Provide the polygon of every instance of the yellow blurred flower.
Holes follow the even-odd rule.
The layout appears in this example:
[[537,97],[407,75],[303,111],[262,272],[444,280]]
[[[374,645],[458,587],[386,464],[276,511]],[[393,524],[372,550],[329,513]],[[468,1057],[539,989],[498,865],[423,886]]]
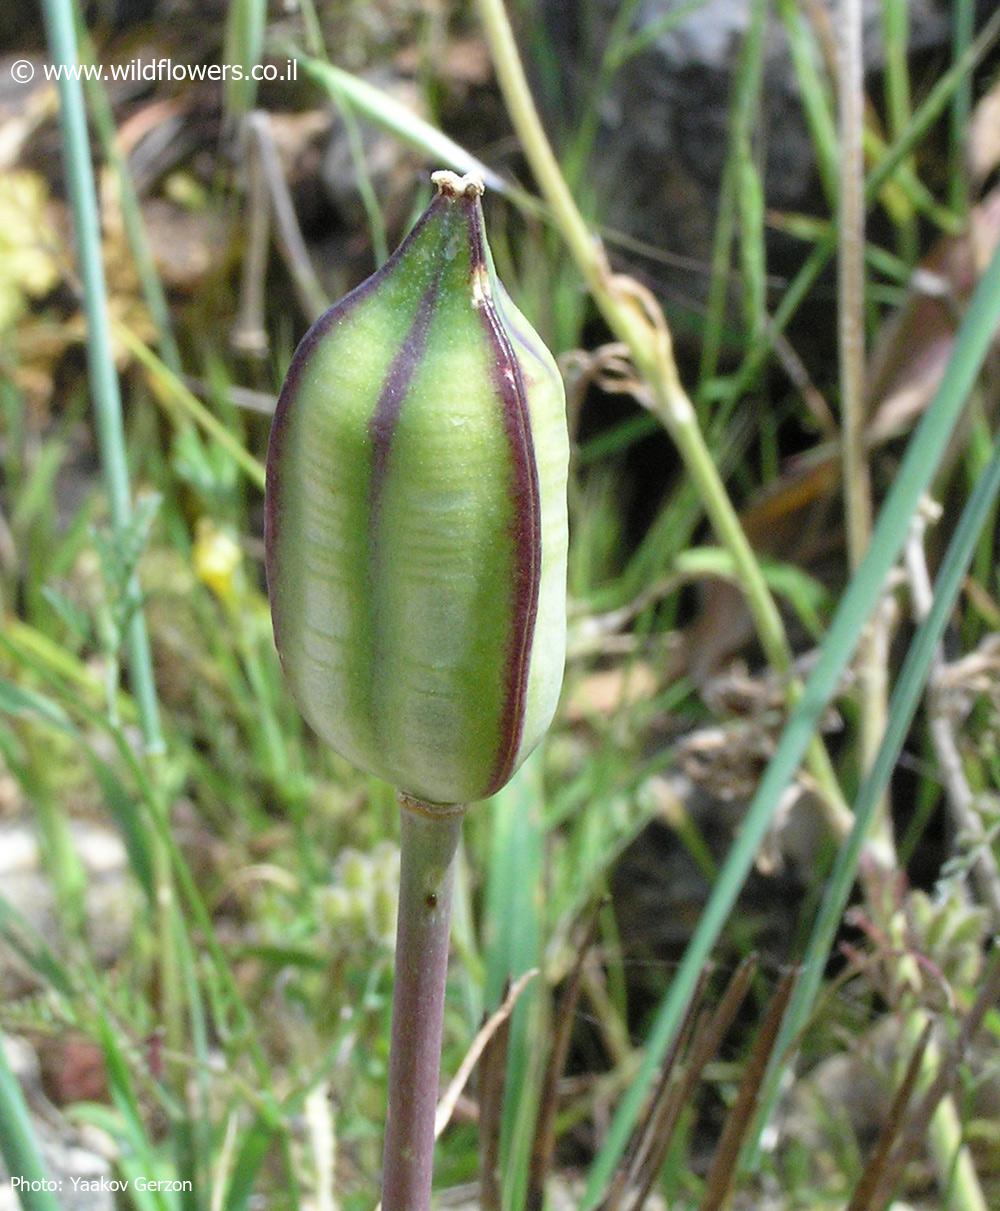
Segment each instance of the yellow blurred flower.
[[197,522],[193,558],[196,576],[224,603],[230,604],[239,592],[242,557],[241,548],[230,534],[216,526],[211,519],[203,517]]

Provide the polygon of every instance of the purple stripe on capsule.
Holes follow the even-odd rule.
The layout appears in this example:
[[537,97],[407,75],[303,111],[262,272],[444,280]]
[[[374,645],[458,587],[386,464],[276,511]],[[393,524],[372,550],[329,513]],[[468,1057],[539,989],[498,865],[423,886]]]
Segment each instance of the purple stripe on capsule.
[[389,367],[374,411],[368,423],[368,432],[372,445],[372,463],[369,490],[368,547],[368,571],[373,640],[372,659],[374,681],[370,687],[372,710],[371,722],[376,734],[380,734],[382,721],[374,704],[381,675],[384,628],[382,601],[378,585],[381,538],[380,531],[382,498],[388,474],[392,444],[403,405],[426,348],[427,338],[440,292],[442,274],[440,268],[421,297],[415,314],[402,345]]
[[[540,490],[525,386],[520,366],[494,299],[485,293],[478,305],[492,353],[492,375],[501,400],[504,426],[511,452],[513,521],[510,529],[514,550],[513,616],[504,679],[504,695],[496,763],[485,795],[490,795],[507,782],[515,765],[524,727],[531,653],[539,598],[541,570],[541,525]],[[471,271],[474,278],[487,272],[479,197],[463,198],[468,223]]]
[[426,347],[428,333],[440,290],[441,272],[438,271],[420,299],[416,313],[400,350],[390,365],[374,412],[369,422],[368,430],[373,446],[371,488],[372,528],[376,525],[382,491],[388,469],[388,463],[392,441],[403,403]]
[[417,238],[439,207],[432,203],[396,250],[379,270],[361,283],[314,321],[296,348],[278,399],[271,427],[266,462],[266,479],[264,515],[265,571],[270,600],[275,643],[281,657],[281,613],[278,589],[279,537],[282,509],[282,469],[284,440],[290,426],[300,383],[308,362],[322,339],[380,284]]

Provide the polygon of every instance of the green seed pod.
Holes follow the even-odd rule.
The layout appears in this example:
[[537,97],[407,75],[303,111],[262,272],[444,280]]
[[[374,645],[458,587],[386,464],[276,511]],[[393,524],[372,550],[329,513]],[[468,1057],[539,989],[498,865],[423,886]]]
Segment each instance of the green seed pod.
[[349,760],[420,800],[460,804],[488,796],[504,785],[547,730],[559,696],[565,655],[568,443],[562,382],[553,358],[497,279],[485,236],[478,180],[436,172],[437,196],[386,265],[323,315],[301,340],[278,401],[268,452],[265,538],[268,582],[277,648],[298,707],[323,739]]

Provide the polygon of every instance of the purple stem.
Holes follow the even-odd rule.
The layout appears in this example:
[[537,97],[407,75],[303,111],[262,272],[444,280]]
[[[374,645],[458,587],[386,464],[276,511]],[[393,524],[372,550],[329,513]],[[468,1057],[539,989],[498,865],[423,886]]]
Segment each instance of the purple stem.
[[401,795],[401,865],[387,1115],[383,1169],[382,1211],[429,1211],[433,1174],[434,1126],[439,1087],[442,1030],[455,860],[464,809],[459,807],[440,809],[417,803]]

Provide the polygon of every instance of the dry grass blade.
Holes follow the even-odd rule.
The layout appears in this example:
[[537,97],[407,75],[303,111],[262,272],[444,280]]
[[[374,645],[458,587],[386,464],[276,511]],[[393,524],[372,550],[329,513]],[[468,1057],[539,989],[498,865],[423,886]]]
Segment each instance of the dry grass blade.
[[640,1211],[647,1201],[668,1153],[682,1111],[692,1098],[705,1067],[716,1054],[730,1028],[749,989],[757,967],[756,955],[749,955],[738,967],[729,982],[718,1005],[703,1027],[695,1032],[688,1057],[677,1080],[671,1084],[669,1097],[662,1101],[650,1132],[650,1146],[642,1168],[635,1175],[637,1193],[631,1204],[631,1211]]
[[530,1166],[526,1203],[527,1211],[540,1211],[544,1204],[545,1180],[551,1166],[555,1150],[556,1138],[555,1120],[558,1103],[558,1082],[565,1068],[576,1010],[580,997],[584,964],[596,940],[602,903],[597,903],[589,909],[584,932],[576,949],[576,957],[557,1004],[554,1025],[554,1035],[541,1090],[540,1108]]
[[705,968],[701,973],[675,1041],[665,1057],[657,1083],[650,1098],[644,1117],[637,1123],[607,1196],[598,1211],[620,1211],[624,1197],[629,1187],[631,1177],[642,1158],[647,1153],[659,1106],[670,1090],[674,1069],[679,1057],[685,1054],[699,1020],[698,1011],[703,999],[708,979],[708,972]]
[[235,351],[256,357],[265,357],[270,345],[265,326],[265,298],[267,263],[270,248],[271,218],[270,202],[261,157],[255,153],[248,156],[248,174],[246,190],[248,217],[246,224],[247,233],[241,278],[238,314],[230,336],[230,342]]
[[1000,945],[995,944],[990,955],[989,965],[979,994],[963,1023],[958,1039],[942,1059],[938,1074],[920,1101],[905,1132],[892,1153],[869,1205],[868,1211],[882,1211],[889,1203],[906,1167],[921,1148],[933,1115],[938,1105],[953,1086],[960,1065],[987,1012],[995,1007],[1000,997]]
[[[973,858],[972,870],[981,898],[989,910],[994,930],[1000,930],[1000,868],[976,806],[975,797],[966,775],[961,752],[942,689],[942,681],[946,671],[943,647],[939,644],[926,689],[926,705],[930,738],[935,750],[946,796],[959,836],[964,837]],[[917,622],[922,623],[929,615],[933,602],[933,592],[924,549],[925,517],[916,518],[904,554],[914,612]]]
[[439,1137],[450,1121],[458,1101],[476,1064],[487,1048],[490,1041],[511,1015],[521,994],[527,986],[538,974],[538,968],[532,968],[517,979],[510,988],[498,1009],[488,1017],[477,1033],[456,1073],[438,1103],[435,1121],[435,1138]]
[[[488,1049],[490,1043],[501,1029],[506,1026],[521,994],[538,972],[535,968],[524,973],[512,986],[508,984],[503,1000],[497,1010],[484,1021],[451,1082],[440,1099],[436,1110],[434,1131],[435,1139],[439,1138],[451,1119],[459,1099],[476,1064]],[[502,1110],[503,1073],[506,1065],[506,1041],[500,1066],[501,1082],[498,1100]],[[499,1111],[498,1109],[496,1132],[497,1150],[499,1147]],[[374,1211],[381,1211],[383,1203],[379,1202]],[[484,1074],[489,1064],[485,1058],[483,1064]],[[484,1195],[483,1207],[487,1206]],[[481,1111],[480,1124],[483,1120]]]
[[910,1059],[902,1081],[895,1095],[871,1156],[853,1195],[847,1211],[870,1211],[872,1200],[877,1192],[890,1152],[902,1126],[905,1113],[915,1088],[932,1031],[933,1023],[929,1021],[922,1032]]
[[256,111],[248,117],[248,127],[270,199],[280,249],[287,266],[301,307],[311,321],[328,307],[329,301],[315,271],[301,231],[295,209],[274,140],[269,115],[261,111]]
[[735,1100],[727,1116],[706,1183],[706,1190],[701,1206],[701,1211],[721,1211],[726,1202],[736,1174],[737,1160],[757,1102],[757,1097],[778,1033],[783,1016],[798,976],[798,969],[792,969],[783,976],[769,1006],[764,1020],[754,1041]]
[[[480,1059],[479,1104],[480,1190],[480,1211],[501,1211],[502,1197],[500,1166],[500,1154],[505,1080],[510,1037],[510,1016],[506,1015],[488,1040]],[[509,979],[504,989],[503,1004],[509,999],[511,989]]]

